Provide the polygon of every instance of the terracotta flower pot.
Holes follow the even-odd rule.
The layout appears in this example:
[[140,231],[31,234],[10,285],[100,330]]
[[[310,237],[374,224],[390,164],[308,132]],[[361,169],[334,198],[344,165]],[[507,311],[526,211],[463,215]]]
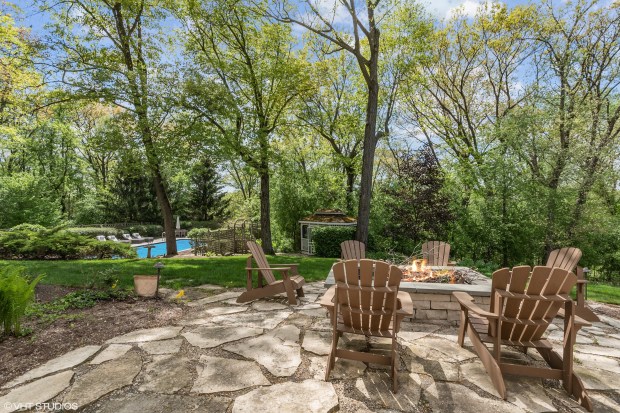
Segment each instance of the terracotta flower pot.
[[134,275],[134,285],[135,291],[138,296],[145,297],[156,297],[158,291],[159,277],[156,275]]

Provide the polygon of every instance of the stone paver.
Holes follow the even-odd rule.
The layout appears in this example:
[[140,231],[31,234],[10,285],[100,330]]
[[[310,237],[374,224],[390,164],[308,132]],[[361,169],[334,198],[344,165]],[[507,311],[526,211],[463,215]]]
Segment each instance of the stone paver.
[[188,358],[175,355],[168,355],[164,356],[156,356],[153,362],[148,365],[144,375],[143,384],[139,387],[139,391],[160,393],[167,394],[172,394],[192,384],[193,380],[193,364]]
[[156,328],[139,330],[120,336],[119,336],[107,341],[107,343],[137,343],[141,342],[165,340],[177,337],[182,328],[179,326],[171,326],[167,327],[160,327]]
[[473,392],[466,387],[460,384],[444,382],[437,382],[425,389],[425,397],[429,402],[433,413],[451,413],[455,412],[464,413],[479,413],[483,412],[506,413],[522,413],[525,411],[511,403],[501,400],[496,400],[482,397]]
[[552,399],[545,393],[542,384],[542,380],[538,379],[524,377],[510,376],[506,376],[505,381],[507,392],[507,401],[520,408],[525,411],[534,413],[555,412],[559,411],[554,407]]
[[233,314],[242,312],[247,311],[247,307],[216,307],[205,310],[199,314],[197,318],[200,317],[215,316],[220,315]]
[[198,377],[195,382],[192,388],[192,393],[204,393],[208,394],[213,393],[234,391],[254,386],[268,386],[270,383],[262,373],[259,367],[253,362],[216,357],[202,355],[200,359],[201,365],[197,366]]
[[131,351],[122,357],[102,364],[98,366],[81,376],[77,378],[70,390],[63,399],[63,403],[76,403],[79,407],[83,407],[97,400],[101,397],[115,390],[131,384],[141,369],[142,365],[142,361],[140,355],[135,351]]
[[34,404],[46,402],[57,395],[68,387],[74,374],[73,371],[65,371],[46,377],[42,378],[25,385],[13,389],[7,394],[0,398],[0,412],[5,413],[9,413],[18,410],[23,410],[25,403],[30,403]]
[[292,311],[281,311],[279,312],[270,312],[268,316],[262,312],[254,313],[243,313],[236,315],[233,317],[224,315],[213,317],[209,322],[213,324],[224,325],[231,327],[248,327],[272,329],[285,320],[292,314]]
[[[330,373],[330,380],[353,379],[360,377],[362,377],[367,368],[365,363],[357,361],[342,359],[337,359],[333,368]],[[312,357],[310,360],[310,364],[309,371],[313,378],[317,380],[324,380],[327,363],[327,357]]]
[[256,389],[239,397],[234,401],[232,413],[276,412],[315,413],[328,413],[335,412],[338,407],[338,397],[331,383],[314,380],[307,380],[300,383],[282,383],[267,387]]
[[128,344],[110,344],[93,359],[89,364],[100,364],[104,362],[112,360],[122,356],[132,349],[132,345]]
[[422,374],[430,374],[435,380],[448,381],[454,382],[459,381],[460,374],[459,373],[459,367],[458,363],[454,362],[438,360],[428,360],[415,357],[406,358],[406,363],[410,372]]
[[223,397],[218,397],[212,398],[193,395],[174,395],[152,394],[129,394],[122,397],[113,397],[103,403],[99,406],[93,405],[86,408],[85,413],[130,413],[143,412],[147,413],[194,412],[198,413],[211,412],[218,413],[227,411],[228,407],[232,402],[231,398]]
[[356,379],[355,388],[364,398],[371,400],[385,409],[389,409],[408,412],[417,410],[417,406],[420,400],[422,387],[424,382],[423,376],[413,373],[399,373],[398,378],[398,390],[396,394],[392,393],[392,384],[391,377],[388,372],[369,372],[364,377]]
[[251,308],[257,311],[268,311],[283,310],[287,308],[288,308],[288,306],[284,304],[278,302],[268,301],[254,301],[256,302],[252,303]]
[[600,369],[615,373],[620,375],[620,363],[616,360],[608,357],[584,353],[579,353],[574,355],[577,360],[578,364],[576,365],[582,365],[583,367]]
[[332,333],[330,332],[324,332],[311,330],[307,330],[303,340],[302,346],[304,350],[311,352],[318,355],[325,355],[329,354],[331,349]]
[[240,294],[240,292],[225,292],[218,294],[201,299],[194,301],[188,303],[187,305],[191,307],[199,307],[203,306],[207,304],[213,303],[238,297]]
[[218,326],[202,326],[188,332],[182,334],[191,345],[205,349],[206,348],[213,348],[225,343],[259,335],[263,333],[263,328],[257,328],[241,327],[233,328]]
[[591,390],[620,390],[620,381],[617,374],[602,370],[592,368],[588,368],[580,366],[574,366],[574,371],[581,379],[586,389]]
[[178,353],[184,340],[180,339],[169,339],[169,340],[146,342],[138,344],[140,348],[149,354],[154,355],[169,354]]
[[82,363],[89,358],[99,350],[102,346],[91,345],[79,348],[47,362],[41,366],[29,371],[6,384],[1,388],[10,388],[22,383],[45,376],[49,374],[70,368]]
[[475,361],[471,363],[462,364],[460,367],[462,374],[463,379],[468,381],[486,392],[495,396],[500,397],[482,363]]
[[[388,366],[337,359],[328,383],[323,380],[332,337],[332,325],[316,302],[324,290],[321,283],[308,283],[307,294],[296,306],[289,306],[284,295],[240,305],[235,302],[239,291],[225,291],[191,303],[178,325],[139,330],[109,340],[107,345],[82,347],[46,363],[7,383],[0,393],[0,413],[10,410],[2,402],[33,403],[51,400],[78,404],[82,412],[127,413],[137,411],[160,413],[171,411],[246,412],[250,411],[327,412],[339,410],[344,413],[447,412],[479,413],[490,412],[586,412],[562,390],[544,380],[506,375],[507,401],[500,399],[488,375],[467,338],[464,349],[456,344],[457,329],[451,325],[403,321],[400,334],[399,392],[392,394]],[[620,321],[603,315],[603,322],[580,330],[575,351],[575,371],[583,380],[597,412],[620,411]],[[391,340],[344,334],[339,341],[339,348],[388,354]],[[502,355],[505,360],[519,364],[545,363],[534,350],[526,354],[506,347]],[[549,336],[553,341],[562,337],[562,320],[549,326]],[[204,297],[208,292],[201,288],[187,291],[187,297]]]
[[269,331],[265,334],[279,339],[286,343],[294,344],[299,342],[300,330],[297,326],[293,325],[285,325]]
[[301,363],[300,347],[298,344],[288,341],[284,341],[276,337],[268,335],[264,335],[233,344],[225,347],[226,350],[254,360],[265,367],[269,372],[275,376],[284,377],[294,374]]

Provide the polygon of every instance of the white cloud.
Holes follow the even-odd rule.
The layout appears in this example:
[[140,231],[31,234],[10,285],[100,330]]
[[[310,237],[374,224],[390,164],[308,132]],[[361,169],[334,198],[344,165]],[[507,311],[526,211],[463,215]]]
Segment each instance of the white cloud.
[[448,20],[458,13],[464,16],[470,17],[474,17],[477,12],[482,8],[493,3],[491,0],[433,0],[425,4],[428,10],[439,19],[444,19]]

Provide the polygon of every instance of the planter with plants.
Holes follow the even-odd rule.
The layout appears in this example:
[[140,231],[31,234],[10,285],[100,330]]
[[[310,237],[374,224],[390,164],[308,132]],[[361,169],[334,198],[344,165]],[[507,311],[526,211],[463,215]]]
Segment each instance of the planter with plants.
[[157,270],[157,275],[134,275],[134,286],[136,295],[143,297],[158,297],[159,282],[161,269],[165,268],[164,267],[164,263],[158,262],[154,266]]

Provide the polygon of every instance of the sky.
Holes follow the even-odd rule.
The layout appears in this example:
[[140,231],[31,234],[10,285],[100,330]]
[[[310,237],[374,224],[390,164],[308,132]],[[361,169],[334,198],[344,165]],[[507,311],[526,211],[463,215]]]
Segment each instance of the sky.
[[[449,18],[458,8],[461,8],[464,14],[468,16],[474,16],[478,8],[489,0],[419,0],[433,16],[440,20]],[[33,34],[38,35],[43,35],[45,31],[44,26],[48,20],[48,16],[38,11],[38,5],[41,0],[8,0],[9,3],[14,3],[23,10],[23,16],[18,21],[25,26],[31,27]],[[522,0],[508,0],[502,2],[511,7],[520,4],[525,4],[529,2]]]

